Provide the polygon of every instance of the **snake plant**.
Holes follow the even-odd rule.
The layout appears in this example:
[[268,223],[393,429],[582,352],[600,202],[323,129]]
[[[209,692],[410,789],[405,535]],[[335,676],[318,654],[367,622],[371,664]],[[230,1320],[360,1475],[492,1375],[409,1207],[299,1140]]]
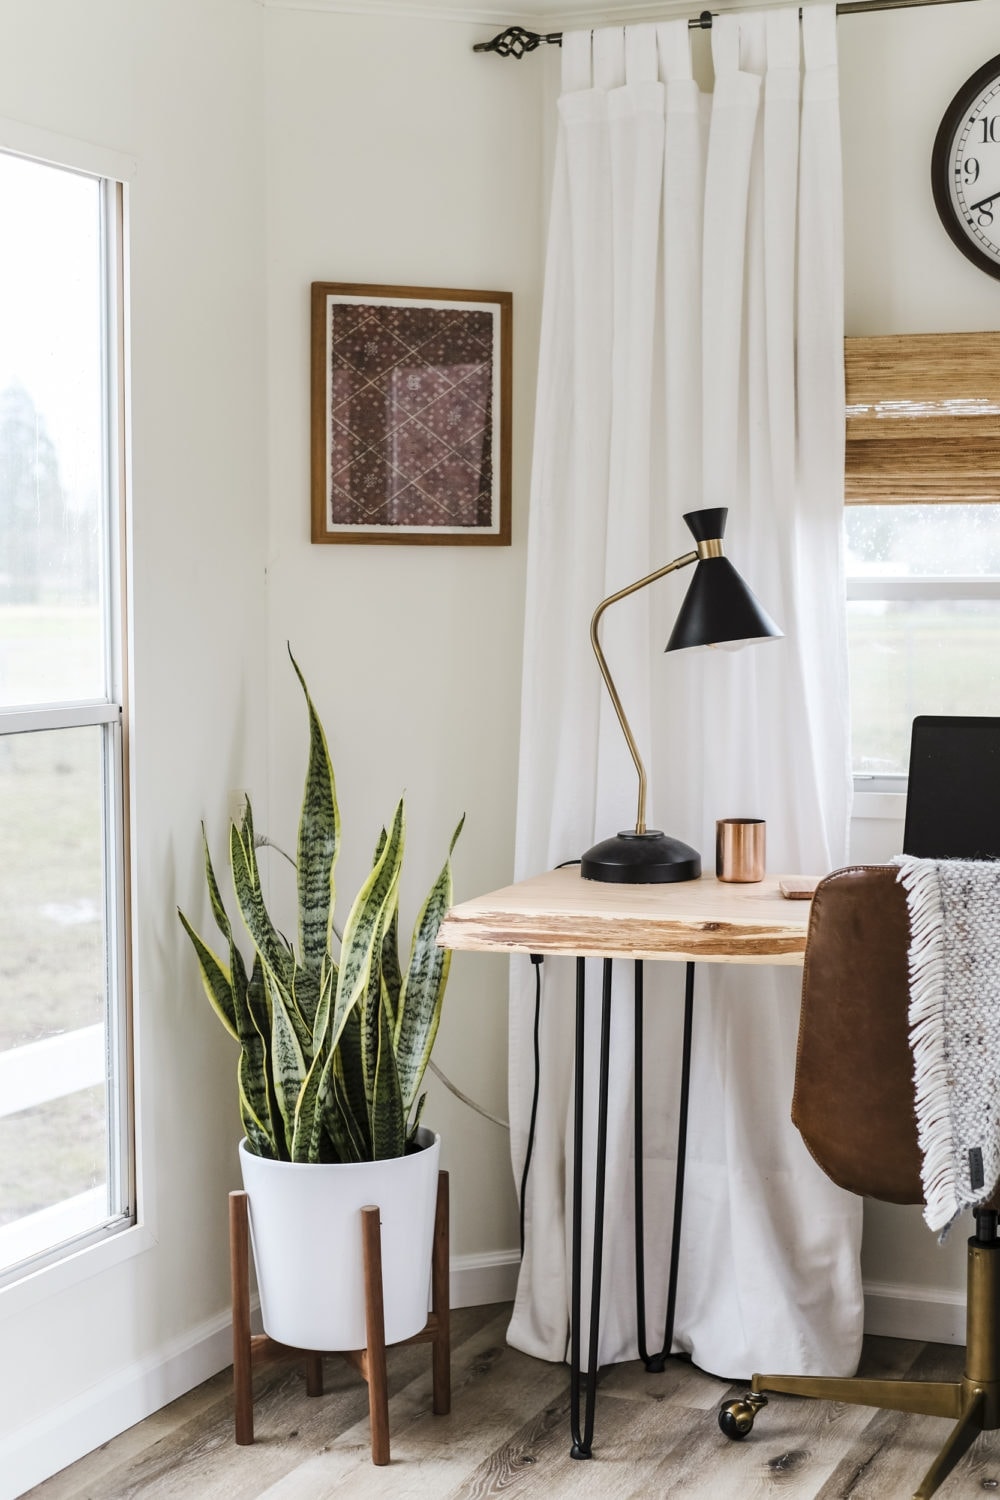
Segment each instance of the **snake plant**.
[[340,817],[326,736],[299,667],[291,657],[309,712],[309,754],[297,843],[298,945],[291,945],[270,919],[263,897],[250,803],[239,823],[230,825],[229,851],[234,893],[253,954],[249,969],[234,938],[202,828],[206,877],[212,913],[227,951],[221,957],[200,937],[182,911],[177,912],[197,954],[205,992],[224,1026],[239,1041],[238,1084],[241,1115],[249,1150],[262,1157],[303,1163],[378,1160],[402,1155],[415,1134],[425,1098],[418,1091],[437,1031],[451,955],[435,945],[438,928],[452,898],[451,855],[464,820],[456,828],[445,864],[417,915],[404,974],[398,953],[398,893],[406,824],[402,798],[378,840],[371,869],[351,907],[335,957],[335,868],[340,846]]

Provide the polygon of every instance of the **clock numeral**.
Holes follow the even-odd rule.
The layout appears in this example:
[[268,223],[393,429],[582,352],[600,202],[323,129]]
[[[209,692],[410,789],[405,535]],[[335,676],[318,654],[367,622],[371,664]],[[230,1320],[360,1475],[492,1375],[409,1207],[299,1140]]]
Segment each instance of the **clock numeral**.
[[980,165],[978,159],[974,157],[970,157],[965,159],[962,166],[966,185],[971,185],[977,183],[980,173]]
[[988,204],[981,206],[978,212],[977,221],[979,227],[983,228],[987,227],[993,223],[994,216],[992,208],[992,201]]
[[981,130],[981,143],[1000,143],[1000,116],[996,115],[982,118],[977,122]]

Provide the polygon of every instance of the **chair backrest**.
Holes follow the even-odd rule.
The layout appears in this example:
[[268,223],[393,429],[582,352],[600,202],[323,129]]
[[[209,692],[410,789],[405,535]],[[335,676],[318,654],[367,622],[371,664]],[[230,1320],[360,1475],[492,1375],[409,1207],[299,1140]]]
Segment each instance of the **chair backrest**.
[[834,1182],[855,1193],[897,1203],[923,1203],[915,1114],[912,1057],[908,1040],[908,969],[909,923],[904,889],[897,883],[897,869],[888,865],[839,869],[820,882],[813,900],[806,948],[792,1117],[814,1159]]

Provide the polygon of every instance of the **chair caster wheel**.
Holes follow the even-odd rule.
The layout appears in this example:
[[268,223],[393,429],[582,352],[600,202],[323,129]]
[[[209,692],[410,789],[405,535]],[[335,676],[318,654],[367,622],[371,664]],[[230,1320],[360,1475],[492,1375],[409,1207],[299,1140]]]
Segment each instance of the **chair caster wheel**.
[[723,1404],[718,1411],[718,1421],[721,1431],[732,1440],[741,1440],[751,1431],[757,1412],[768,1403],[766,1396],[749,1391],[743,1398]]

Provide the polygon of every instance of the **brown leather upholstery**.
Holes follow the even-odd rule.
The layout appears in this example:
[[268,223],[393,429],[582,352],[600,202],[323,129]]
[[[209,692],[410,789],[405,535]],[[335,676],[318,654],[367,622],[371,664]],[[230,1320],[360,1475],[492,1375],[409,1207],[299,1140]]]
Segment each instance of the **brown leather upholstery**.
[[923,1203],[907,1019],[909,923],[904,890],[897,882],[897,869],[890,866],[859,866],[838,870],[821,881],[813,900],[806,948],[792,1117],[814,1159],[834,1182],[855,1193],[897,1203]]

